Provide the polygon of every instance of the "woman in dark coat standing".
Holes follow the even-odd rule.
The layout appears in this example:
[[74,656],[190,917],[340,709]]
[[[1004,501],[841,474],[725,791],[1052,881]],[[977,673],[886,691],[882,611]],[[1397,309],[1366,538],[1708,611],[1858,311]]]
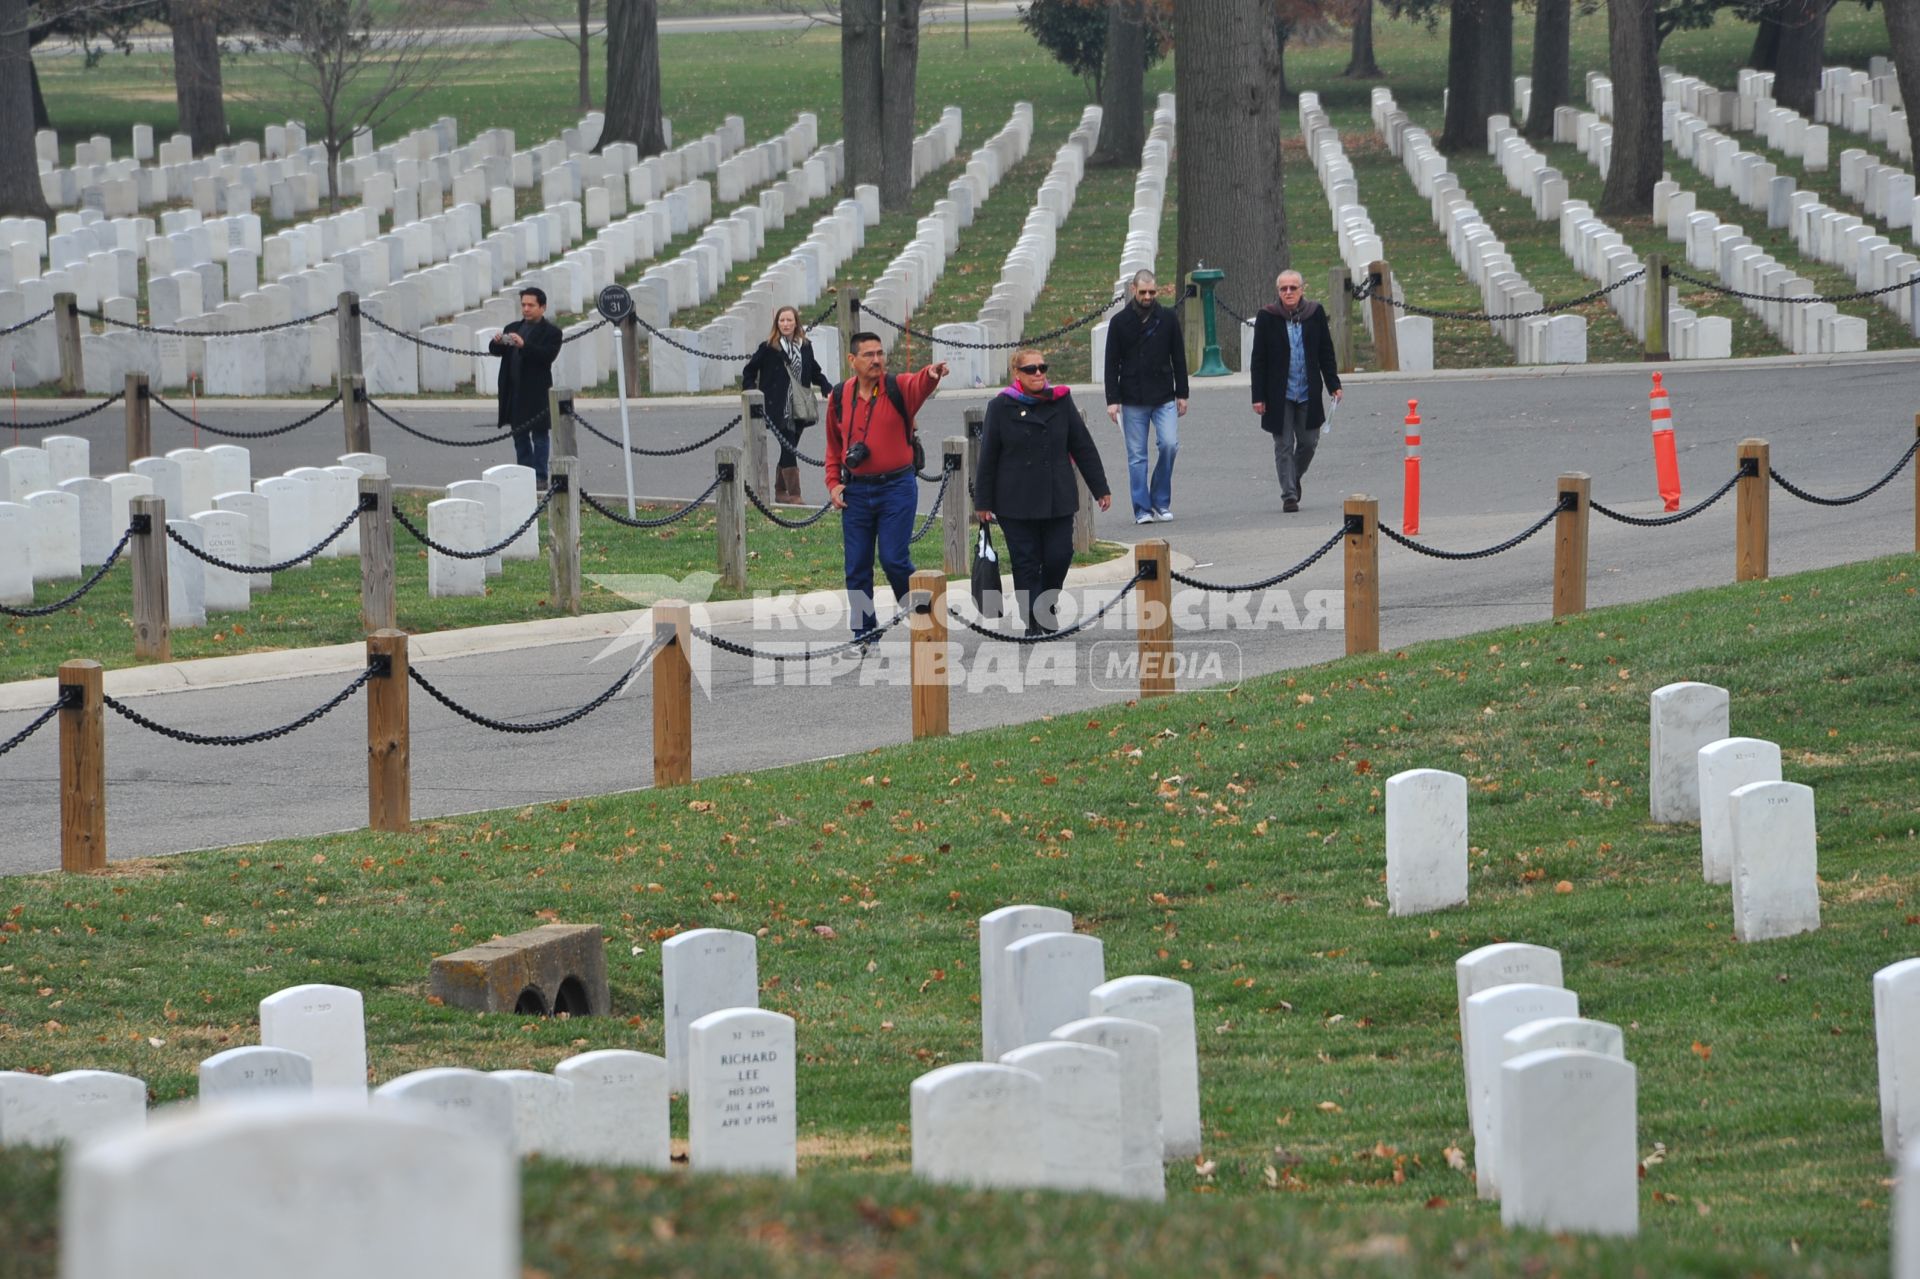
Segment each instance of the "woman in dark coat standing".
[[801,501],[797,448],[801,432],[813,421],[795,421],[789,389],[792,385],[816,386],[823,395],[830,395],[834,387],[821,370],[795,307],[788,305],[776,310],[772,331],[749,360],[743,372],[743,389],[763,391],[768,422],[773,424],[782,442],[775,482],[775,502],[796,505]]
[[1016,597],[1023,602],[1027,634],[1045,634],[1057,629],[1056,603],[1073,557],[1073,524],[1079,501],[1073,473],[1076,466],[1102,511],[1110,509],[1112,498],[1094,440],[1066,387],[1049,384],[1044,353],[1025,347],[1011,356],[1012,383],[993,398],[986,411],[975,482],[976,513],[982,524],[996,520],[1002,528],[1012,568]]

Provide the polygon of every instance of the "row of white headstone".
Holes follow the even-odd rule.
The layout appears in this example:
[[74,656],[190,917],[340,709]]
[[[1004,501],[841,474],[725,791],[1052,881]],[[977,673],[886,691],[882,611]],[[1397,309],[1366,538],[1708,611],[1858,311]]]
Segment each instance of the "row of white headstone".
[[1889,57],[1873,56],[1866,72],[1838,65],[1823,67],[1820,90],[1815,99],[1815,120],[1882,143],[1897,157],[1912,162],[1914,155],[1910,118],[1905,108],[1895,68]]
[[[929,294],[943,271],[949,255],[957,249],[960,229],[971,225],[977,211],[1024,150],[1031,131],[1031,106],[1016,104],[1011,123],[969,156],[962,176],[949,183],[947,199],[935,202],[933,213],[917,221],[914,236],[875,279],[862,301],[874,311],[902,325]],[[957,155],[962,132],[960,109],[949,107],[938,124],[916,146],[912,177],[915,183],[947,166]],[[859,328],[875,332],[889,352],[899,335],[892,327],[862,322]],[[1026,131],[1017,137],[1009,133],[1024,118]]]
[[[1129,295],[1136,275],[1142,270],[1154,272],[1159,250],[1159,238],[1167,182],[1176,144],[1176,114],[1173,93],[1160,94],[1152,123],[1142,150],[1141,165],[1135,179],[1134,198],[1120,260],[1120,272],[1115,281],[1115,295]],[[1111,318],[1096,323],[1090,331],[1092,377],[1098,382],[1104,375],[1107,339]]]
[[[1434,225],[1446,236],[1451,255],[1477,289],[1488,314],[1504,316],[1539,309],[1546,301],[1515,268],[1512,257],[1462,189],[1458,178],[1424,129],[1417,128],[1397,106],[1389,89],[1372,90],[1372,118],[1390,153],[1401,160],[1418,193],[1430,201]],[[1587,358],[1586,317],[1564,312],[1549,318],[1503,319],[1490,322],[1490,329],[1511,347],[1521,363],[1585,363]]]

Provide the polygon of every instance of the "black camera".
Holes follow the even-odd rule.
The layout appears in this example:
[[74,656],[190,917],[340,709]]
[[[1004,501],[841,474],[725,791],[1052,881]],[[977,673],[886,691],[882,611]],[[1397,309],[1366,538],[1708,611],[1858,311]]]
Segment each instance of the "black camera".
[[841,469],[843,484],[849,483],[853,472],[867,461],[871,455],[869,445],[863,440],[849,446],[846,451]]

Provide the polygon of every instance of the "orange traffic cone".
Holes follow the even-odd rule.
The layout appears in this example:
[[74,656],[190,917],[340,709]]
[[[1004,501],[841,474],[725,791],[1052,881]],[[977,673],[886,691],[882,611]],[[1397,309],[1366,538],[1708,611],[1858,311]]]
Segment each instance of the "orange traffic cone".
[[1418,400],[1409,399],[1405,426],[1405,447],[1403,509],[1403,534],[1410,537],[1418,535],[1420,506],[1420,430],[1421,420],[1417,412]]
[[1658,491],[1668,512],[1680,510],[1682,489],[1667,393],[1660,372],[1653,372],[1653,389],[1650,393],[1652,439]]

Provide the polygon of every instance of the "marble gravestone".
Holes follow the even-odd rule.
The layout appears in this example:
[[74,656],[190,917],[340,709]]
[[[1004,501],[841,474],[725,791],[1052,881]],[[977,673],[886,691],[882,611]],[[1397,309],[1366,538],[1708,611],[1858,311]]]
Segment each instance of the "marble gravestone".
[[1579,1017],[1578,995],[1562,987],[1523,983],[1495,987],[1470,996],[1467,1002],[1466,1039],[1479,1066],[1473,1080],[1477,1095],[1471,1108],[1477,1189],[1480,1199],[1497,1199],[1503,1179],[1499,1168],[1499,1086],[1503,1036],[1509,1031],[1546,1017]]
[[[454,550],[469,552],[481,550],[485,545],[486,509],[479,501],[446,497],[428,504],[428,533],[433,541]],[[460,558],[429,548],[428,559],[429,593],[431,597],[480,596],[485,594],[486,562],[484,558]]]
[[758,1007],[757,940],[752,934],[739,931],[705,928],[689,930],[666,940],[660,947],[665,1021],[664,1034],[670,1091],[685,1094],[689,1084],[687,1061],[688,1029],[694,1021],[714,1011]]
[[166,521],[166,529],[179,538],[168,537],[166,546],[169,623],[174,628],[200,627],[206,625],[206,564],[188,548],[205,549],[205,534],[203,528],[192,520],[171,518]]
[[1191,986],[1173,979],[1136,975],[1119,978],[1095,988],[1089,995],[1087,1010],[1091,1017],[1120,1017],[1148,1023],[1160,1032],[1161,1059],[1160,1064],[1162,1148],[1162,1162],[1192,1158],[1201,1152],[1203,1136],[1200,1103],[1197,1045]]
[[1520,982],[1554,986],[1563,985],[1562,962],[1558,952],[1550,948],[1525,943],[1505,942],[1481,947],[1462,956],[1455,963],[1457,1011],[1469,1116],[1475,1105],[1474,1075],[1475,1071],[1471,1043],[1467,1034],[1466,1003],[1470,996],[1496,986]]
[[1088,1044],[1115,1052],[1120,1061],[1119,1170],[1121,1195],[1159,1203],[1165,1200],[1160,1071],[1162,1033],[1154,1026],[1130,1018],[1102,1016],[1082,1019],[1054,1029],[1052,1039]]
[[1815,804],[1813,788],[1795,782],[1754,782],[1732,791],[1729,797],[1735,937],[1743,943],[1778,938],[1819,929],[1820,919]]
[[1045,1160],[1038,1138],[1044,1127],[1044,1087],[1039,1077],[1025,1070],[991,1063],[963,1062],[942,1067],[916,1078],[910,1088],[913,1175],[933,1183],[978,1188],[1022,1188],[1036,1185]]
[[[1920,957],[1888,965],[1874,974],[1872,985],[1883,1147],[1888,1159],[1898,1159],[1909,1146],[1909,1136],[1920,1132]],[[4,1115],[0,1115],[0,1144],[5,1144],[6,1134]]]
[[1385,788],[1386,818],[1386,873],[1389,913],[1397,916],[1416,915],[1466,903],[1468,895],[1468,811],[1466,778],[1458,774],[1431,768],[1407,770],[1388,778]]
[[1781,780],[1781,756],[1777,743],[1753,738],[1725,738],[1702,747],[1697,753],[1700,805],[1700,825],[1703,878],[1709,883],[1730,883],[1732,874],[1732,854],[1729,798],[1733,790],[1752,782]]
[[1651,820],[1657,823],[1697,822],[1700,818],[1698,751],[1702,748],[1730,736],[1730,698],[1727,689],[1704,683],[1678,682],[1656,689],[1650,697],[1649,796]]
[[33,513],[34,546],[32,552],[32,571],[35,581],[50,581],[77,578],[81,575],[81,526],[79,497],[65,490],[40,490],[27,495],[23,501]]
[[1021,1045],[1016,1022],[1017,1011],[1009,978],[1010,969],[1005,953],[1006,947],[1021,938],[1043,933],[1072,934],[1073,926],[1071,912],[1051,907],[1021,904],[1001,907],[978,919],[982,1046],[983,1061],[994,1062],[1005,1052]]
[[36,596],[32,564],[32,552],[35,538],[34,513],[23,504],[0,500],[0,603],[16,607],[32,605]]
[[62,1115],[65,1093],[45,1076],[13,1071],[0,1071],[0,1149],[11,1147],[50,1148],[58,1144],[63,1130]]
[[572,1084],[552,1074],[525,1070],[495,1070],[491,1076],[507,1084],[512,1091],[514,1150],[519,1155],[538,1155],[554,1158],[567,1156],[570,1151],[573,1128]]
[[1021,1046],[1046,1040],[1053,1028],[1087,1016],[1089,993],[1105,981],[1103,944],[1098,938],[1075,934],[1042,933],[1024,937],[1007,946],[1005,952],[1015,1012],[1012,1027]]
[[[252,562],[252,545],[250,523],[246,516],[234,511],[207,509],[193,516],[191,521],[201,528],[206,553],[229,564],[246,565]],[[202,561],[204,607],[209,612],[249,611],[252,591],[249,574]]]
[[62,1279],[248,1279],[269,1272],[277,1279],[416,1279],[429,1275],[458,1275],[465,1279],[520,1279],[518,1170],[503,1147],[412,1115],[309,1102],[176,1113],[145,1131],[102,1141],[69,1160],[63,1172],[62,1199]]
[[1501,1065],[1499,1087],[1503,1226],[1529,1228],[1547,1232],[1632,1237],[1638,1230],[1637,1075],[1634,1065],[1620,1058],[1576,1050],[1551,1049],[1525,1054]]
[[372,1094],[374,1106],[404,1109],[436,1116],[451,1127],[497,1143],[502,1150],[514,1151],[516,1139],[515,1091],[508,1081],[481,1071],[454,1067],[433,1067],[407,1073],[377,1087]]
[[1062,1040],[1026,1044],[1003,1055],[1001,1064],[1029,1071],[1042,1080],[1042,1108],[1039,1141],[1044,1172],[1043,1182],[1048,1188],[1072,1191],[1087,1190],[1116,1195],[1123,1191],[1122,1156],[1121,1062],[1117,1053],[1094,1045]]
[[362,995],[354,989],[334,985],[308,984],[284,989],[260,1001],[259,1012],[261,1045],[288,1049],[306,1055],[312,1063],[312,1085],[316,1094],[343,1093],[364,1098],[367,1092],[367,1056]]
[[571,1085],[571,1136],[567,1157],[584,1164],[666,1170],[670,1165],[670,1142],[668,1068],[663,1057],[629,1050],[608,1049],[582,1053],[559,1062],[553,1074]]
[[258,1046],[243,1046],[224,1051],[202,1061],[198,1066],[199,1100],[202,1105],[232,1101],[251,1101],[267,1096],[299,1098],[312,1096],[312,1061],[304,1054],[287,1049]]
[[72,1144],[130,1129],[144,1128],[147,1121],[147,1088],[144,1081],[127,1075],[97,1070],[74,1070],[51,1075],[48,1080],[61,1090],[60,1114],[62,1139]]
[[793,1178],[797,1172],[795,1022],[784,1014],[749,1007],[724,1009],[704,1015],[687,1026],[688,1104],[688,1155],[690,1168],[697,1172],[766,1173]]

